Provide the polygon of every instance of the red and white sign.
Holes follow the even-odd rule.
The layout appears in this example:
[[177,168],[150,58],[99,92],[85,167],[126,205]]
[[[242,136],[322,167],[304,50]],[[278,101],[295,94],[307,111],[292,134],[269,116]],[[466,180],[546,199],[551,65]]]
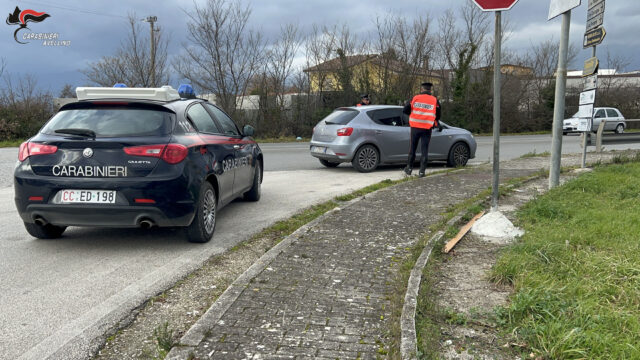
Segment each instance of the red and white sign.
[[518,0],[472,0],[481,10],[486,11],[502,11],[511,9]]

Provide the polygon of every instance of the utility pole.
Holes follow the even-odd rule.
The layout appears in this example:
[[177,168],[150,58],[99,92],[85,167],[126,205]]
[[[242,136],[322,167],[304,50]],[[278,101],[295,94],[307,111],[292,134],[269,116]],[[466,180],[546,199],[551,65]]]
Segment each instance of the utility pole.
[[156,76],[155,65],[155,51],[156,53],[155,44],[155,33],[154,24],[157,20],[157,16],[150,16],[143,20],[150,23],[150,37],[151,51],[150,55],[151,61],[151,87],[156,87],[156,81],[155,74]]

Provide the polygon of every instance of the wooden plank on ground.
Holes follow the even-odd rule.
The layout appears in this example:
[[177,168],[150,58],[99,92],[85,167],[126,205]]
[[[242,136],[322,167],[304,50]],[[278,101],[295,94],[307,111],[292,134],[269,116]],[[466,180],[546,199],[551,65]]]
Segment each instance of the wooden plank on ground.
[[457,235],[446,244],[444,248],[444,253],[448,253],[464,236],[471,228],[474,223],[482,216],[484,215],[485,211],[482,211],[471,219],[466,225],[461,228]]

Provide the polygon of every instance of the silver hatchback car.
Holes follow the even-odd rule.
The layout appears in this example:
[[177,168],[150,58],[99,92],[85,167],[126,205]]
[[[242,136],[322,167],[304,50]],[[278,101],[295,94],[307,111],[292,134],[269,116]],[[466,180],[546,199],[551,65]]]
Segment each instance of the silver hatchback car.
[[[403,114],[401,106],[381,105],[338,108],[315,126],[310,146],[311,155],[318,158],[324,166],[335,167],[344,162],[351,162],[354,168],[361,172],[371,172],[382,164],[401,164],[407,162],[410,143],[410,129],[407,115]],[[444,161],[450,166],[465,166],[468,160],[474,158],[477,145],[473,136],[469,131],[440,122],[443,130],[434,129],[429,147],[429,161]],[[418,150],[416,161],[420,159],[421,155]]]

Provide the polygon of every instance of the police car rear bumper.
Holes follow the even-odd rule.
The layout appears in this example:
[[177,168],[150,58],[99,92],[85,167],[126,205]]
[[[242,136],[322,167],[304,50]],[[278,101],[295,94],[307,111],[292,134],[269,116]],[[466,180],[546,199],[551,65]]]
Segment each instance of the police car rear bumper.
[[33,223],[38,219],[43,222],[61,226],[124,227],[158,226],[162,227],[179,226],[188,226],[193,218],[193,212],[184,212],[181,216],[171,217],[162,209],[154,207],[140,206],[74,205],[63,205],[33,204],[27,206],[25,212],[19,212],[24,222]]
[[[196,211],[195,199],[200,184],[187,184],[187,179],[183,177],[151,181],[147,180],[119,179],[100,180],[96,179],[84,179],[58,178],[52,179],[35,176],[33,177],[16,177],[14,186],[16,207],[23,221],[29,223],[33,223],[40,219],[47,223],[62,226],[137,227],[151,224],[155,226],[188,226],[191,222]],[[98,204],[90,203],[72,204],[56,203],[56,194],[63,189],[113,190],[117,192],[117,201],[113,204]],[[135,199],[146,199],[145,203],[137,203]]]

